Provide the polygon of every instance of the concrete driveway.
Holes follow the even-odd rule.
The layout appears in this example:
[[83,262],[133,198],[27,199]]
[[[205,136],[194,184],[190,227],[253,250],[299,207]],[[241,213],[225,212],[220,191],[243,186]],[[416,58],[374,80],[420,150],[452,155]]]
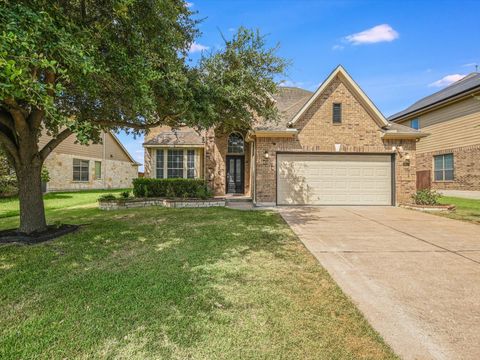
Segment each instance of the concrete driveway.
[[329,272],[343,290],[357,305],[372,325],[402,358],[410,359],[480,359],[480,226],[405,209],[390,207],[311,207],[291,208],[283,207],[278,210],[306,246]]

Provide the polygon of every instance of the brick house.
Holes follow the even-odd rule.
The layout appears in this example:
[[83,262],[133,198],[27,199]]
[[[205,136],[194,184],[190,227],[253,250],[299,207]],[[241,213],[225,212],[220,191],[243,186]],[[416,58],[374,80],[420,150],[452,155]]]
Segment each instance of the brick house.
[[199,134],[190,128],[181,128],[174,131],[166,127],[153,128],[145,140],[145,176],[161,178],[175,177],[194,178],[205,178],[215,195],[240,194],[251,197],[257,205],[392,205],[408,201],[415,191],[416,169],[416,141],[425,135],[412,128],[388,122],[371,101],[340,65],[329,76],[314,93],[299,88],[283,87],[273,96],[281,116],[279,122],[259,121],[247,132],[221,133],[212,129]]
[[389,117],[390,121],[423,130],[430,135],[417,144],[417,167],[418,175],[427,177],[426,183],[436,190],[480,190],[480,73],[474,72],[436,93],[419,100],[406,109]]

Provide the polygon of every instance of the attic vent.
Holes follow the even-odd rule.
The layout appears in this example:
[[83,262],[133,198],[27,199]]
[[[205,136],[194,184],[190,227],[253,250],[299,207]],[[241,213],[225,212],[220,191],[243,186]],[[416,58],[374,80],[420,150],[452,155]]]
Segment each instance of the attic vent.
[[339,124],[342,122],[341,113],[341,103],[334,103],[333,106],[333,113],[332,122],[335,124]]

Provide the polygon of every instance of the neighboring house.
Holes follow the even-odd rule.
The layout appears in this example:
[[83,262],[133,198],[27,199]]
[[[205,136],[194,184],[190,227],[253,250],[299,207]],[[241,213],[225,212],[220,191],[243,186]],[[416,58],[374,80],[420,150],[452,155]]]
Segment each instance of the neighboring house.
[[[76,136],[72,135],[62,142],[45,160],[44,167],[49,171],[50,179],[47,185],[47,191],[81,190],[90,189],[103,189],[126,188],[132,187],[132,180],[138,176],[138,168],[140,164],[135,161],[114,134],[106,131],[102,135],[102,144],[83,145],[76,143]],[[43,133],[38,144],[41,149],[51,138]]]
[[442,90],[418,101],[406,109],[391,116],[388,120],[422,130],[430,135],[417,144],[417,171],[420,171],[419,176],[425,176],[433,189],[480,190],[480,73],[472,73]]
[[415,155],[416,141],[424,134],[405,126],[389,123],[343,68],[339,65],[314,93],[296,88],[282,87],[274,97],[277,106],[282,115],[278,122],[257,121],[250,131],[244,132],[223,133],[217,130],[209,130],[200,134],[189,128],[181,128],[176,131],[163,127],[152,129],[145,139],[145,177],[163,178],[177,177],[190,178],[205,178],[216,195],[241,194],[248,196],[258,205],[394,205],[400,202],[408,202],[415,191]]

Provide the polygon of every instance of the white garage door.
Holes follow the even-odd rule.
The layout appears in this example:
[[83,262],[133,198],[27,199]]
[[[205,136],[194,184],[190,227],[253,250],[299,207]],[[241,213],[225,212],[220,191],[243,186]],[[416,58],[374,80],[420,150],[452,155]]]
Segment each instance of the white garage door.
[[391,159],[390,155],[309,154],[308,154],[277,154],[277,204],[282,205],[392,205]]

